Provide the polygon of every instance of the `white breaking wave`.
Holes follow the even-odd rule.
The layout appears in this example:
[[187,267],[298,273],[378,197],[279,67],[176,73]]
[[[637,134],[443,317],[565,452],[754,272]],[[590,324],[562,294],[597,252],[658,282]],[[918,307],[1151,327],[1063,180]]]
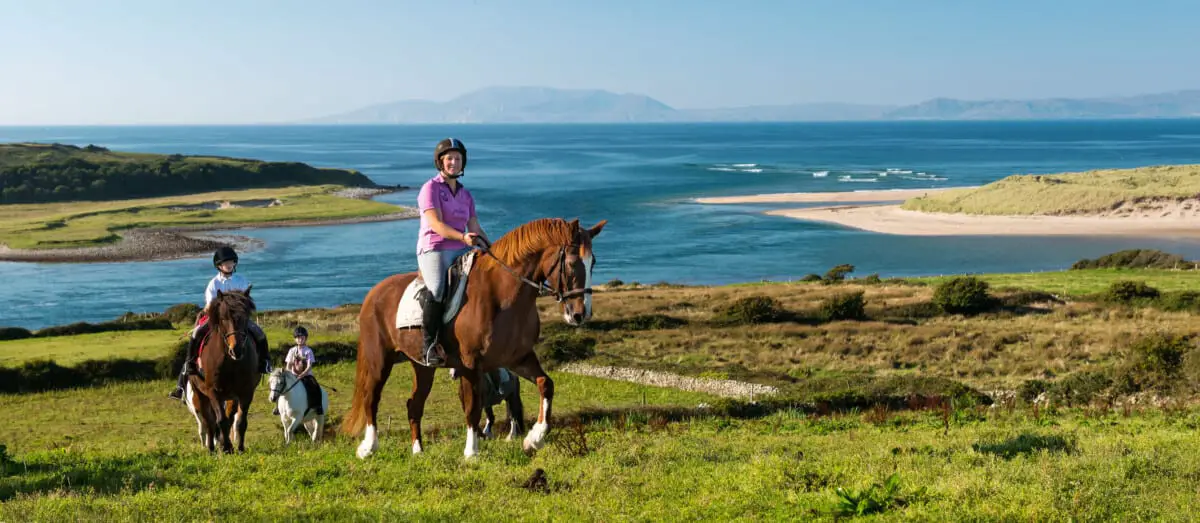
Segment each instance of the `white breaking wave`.
[[829,171],[817,171],[812,173],[812,176],[818,178],[823,177],[827,177],[829,173]]

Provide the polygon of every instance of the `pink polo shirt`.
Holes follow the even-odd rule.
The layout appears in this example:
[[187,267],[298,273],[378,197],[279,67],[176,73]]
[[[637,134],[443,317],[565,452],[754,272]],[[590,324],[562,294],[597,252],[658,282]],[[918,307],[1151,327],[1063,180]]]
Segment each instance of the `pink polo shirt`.
[[457,191],[453,191],[439,173],[422,186],[418,196],[418,206],[420,214],[420,228],[417,249],[418,254],[433,250],[454,250],[466,248],[465,244],[457,240],[451,240],[444,238],[432,229],[425,215],[425,210],[439,208],[443,220],[448,226],[459,231],[466,231],[469,219],[476,216],[475,203],[470,192],[459,182]]

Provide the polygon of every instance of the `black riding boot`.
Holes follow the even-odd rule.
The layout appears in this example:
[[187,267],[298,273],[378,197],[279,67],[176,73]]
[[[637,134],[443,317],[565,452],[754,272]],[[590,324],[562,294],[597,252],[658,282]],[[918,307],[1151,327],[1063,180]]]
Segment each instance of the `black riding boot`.
[[198,369],[195,369],[195,360],[197,356],[198,349],[204,334],[203,332],[198,331],[196,336],[189,340],[188,348],[184,362],[181,368],[177,383],[177,389],[170,393],[169,397],[173,399],[182,400],[189,374],[199,374]]
[[264,335],[261,339],[257,338],[255,339],[255,343],[258,355],[259,365],[259,372],[262,374],[267,374],[271,372],[271,366],[267,343],[267,340]]
[[443,365],[445,361],[442,355],[438,354],[440,346],[438,339],[442,324],[442,319],[444,312],[444,306],[440,301],[433,299],[433,295],[426,289],[422,289],[417,296],[422,305],[423,317],[423,337],[424,341],[423,348],[423,365],[432,367]]

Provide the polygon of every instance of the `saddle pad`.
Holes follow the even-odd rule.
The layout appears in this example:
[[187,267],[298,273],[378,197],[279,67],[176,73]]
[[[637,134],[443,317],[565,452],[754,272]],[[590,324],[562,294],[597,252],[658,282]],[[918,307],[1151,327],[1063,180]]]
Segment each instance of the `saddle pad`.
[[[423,280],[419,275],[406,287],[398,306],[396,316],[396,328],[422,327],[423,317],[421,305],[416,296],[418,291],[425,286]],[[470,251],[459,258],[455,265],[459,267],[459,277],[450,279],[449,300],[446,306],[443,318],[443,325],[448,324],[457,314],[461,308],[465,297],[466,284],[475,256],[475,251]]]

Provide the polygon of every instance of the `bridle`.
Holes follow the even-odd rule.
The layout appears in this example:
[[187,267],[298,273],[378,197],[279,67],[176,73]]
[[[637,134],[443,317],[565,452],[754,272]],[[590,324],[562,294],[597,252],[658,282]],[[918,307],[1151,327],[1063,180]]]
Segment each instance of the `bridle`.
[[249,336],[244,336],[241,342],[237,342],[237,331],[231,332],[225,332],[221,321],[216,321],[215,327],[225,346],[227,355],[235,361],[241,359],[236,353],[237,349],[241,347],[248,340]]
[[[290,386],[284,387],[280,386],[280,390],[277,391],[273,389],[271,391],[277,398],[282,396],[294,388],[301,383],[301,379],[297,378]],[[286,379],[287,371],[280,374],[283,383],[286,383]]]
[[[499,266],[526,284],[538,290],[540,296],[550,295],[555,297],[556,302],[560,303],[576,297],[592,294],[592,288],[584,287],[566,290],[565,269],[567,257],[567,250],[577,248],[577,245],[560,246],[558,258],[549,272],[557,272],[557,288],[549,286],[544,282],[536,282],[518,273],[513,269],[505,264],[487,248],[477,249],[495,260]],[[593,256],[592,262],[593,268],[596,261]]]

